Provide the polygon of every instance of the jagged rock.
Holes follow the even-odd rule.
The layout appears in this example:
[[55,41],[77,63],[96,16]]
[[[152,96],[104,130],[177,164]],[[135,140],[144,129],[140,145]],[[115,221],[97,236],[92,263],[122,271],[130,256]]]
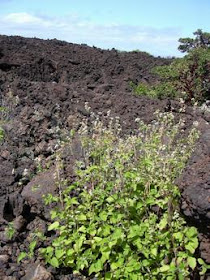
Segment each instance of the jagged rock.
[[14,182],[14,178],[13,169],[14,167],[12,163],[2,157],[0,157],[0,178],[2,178],[0,181],[0,220],[3,216],[4,210],[5,205],[7,201],[7,196],[9,188]]
[[0,255],[0,265],[4,265],[8,263],[9,259],[9,256],[7,255]]
[[1,242],[6,243],[10,241],[10,239],[7,235],[5,231],[6,230],[0,232],[0,238]]
[[46,232],[47,226],[45,221],[38,217],[37,216],[34,220],[27,225],[27,230],[30,230],[28,231],[33,232],[38,231],[43,233],[44,234]]
[[195,150],[191,158],[187,167],[181,177],[179,181],[179,185],[182,190],[182,203],[181,207],[185,215],[189,217],[193,218],[198,221],[208,221],[206,226],[210,226],[210,129],[208,129],[200,138]]
[[8,221],[12,221],[15,217],[17,217],[21,215],[23,211],[23,206],[24,202],[22,197],[19,192],[16,191],[12,193],[8,196],[7,203],[5,205],[4,212],[4,216]]
[[49,272],[40,264],[30,264],[26,270],[26,275],[21,279],[24,280],[52,280],[54,279],[50,272]]
[[31,213],[35,213],[38,215],[42,214],[47,216],[48,218],[49,216],[49,208],[44,205],[44,203],[43,196],[49,194],[49,193],[53,194],[56,192],[57,188],[55,180],[55,170],[53,166],[51,169],[41,173],[37,175],[24,187],[22,192],[21,194],[26,203],[30,206],[30,209]]
[[201,243],[200,244],[200,248],[199,248],[201,255],[201,256],[206,262],[207,263],[209,264],[210,262],[210,238],[209,236],[204,234],[200,234],[199,238]]
[[16,217],[13,221],[13,226],[16,231],[21,231],[24,227],[26,223],[26,219],[22,218],[24,217],[20,215],[21,216]]

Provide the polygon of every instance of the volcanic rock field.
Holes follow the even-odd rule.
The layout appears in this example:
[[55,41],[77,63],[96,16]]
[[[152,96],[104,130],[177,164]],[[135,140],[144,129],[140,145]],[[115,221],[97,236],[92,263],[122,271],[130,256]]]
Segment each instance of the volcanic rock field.
[[[110,50],[104,50],[84,45],[78,45],[56,40],[44,40],[33,38],[29,39],[16,36],[0,36],[0,106],[7,106],[8,110],[0,112],[1,120],[5,120],[3,126],[5,133],[5,139],[0,145],[0,279],[7,280],[81,279],[63,270],[46,269],[34,258],[17,264],[17,257],[21,251],[27,250],[30,241],[28,237],[36,229],[45,229],[49,220],[49,208],[44,205],[42,195],[56,192],[56,185],[54,181],[54,165],[42,172],[37,172],[37,160],[42,163],[47,162],[52,156],[61,133],[66,133],[73,128],[77,130],[83,118],[89,118],[89,113],[86,109],[87,103],[92,112],[104,116],[109,110],[112,117],[119,116],[124,134],[132,133],[136,128],[135,118],[139,118],[148,124],[154,120],[154,112],[158,110],[162,112],[172,112],[177,117],[181,116],[185,121],[185,131],[189,129],[197,121],[200,136],[195,149],[182,175],[176,180],[181,191],[180,208],[189,225],[198,227],[200,244],[198,253],[210,265],[210,117],[210,113],[206,110],[197,109],[187,106],[184,111],[180,110],[182,105],[178,101],[153,99],[145,96],[136,96],[132,91],[130,85],[131,81],[136,84],[142,81],[149,84],[157,83],[157,77],[151,74],[151,70],[154,66],[170,64],[171,59],[152,56],[144,52],[120,52],[114,49]],[[79,158],[79,149],[75,143],[75,150],[72,155],[67,153],[64,159],[66,163],[63,175],[69,181],[73,180],[72,166],[74,161]],[[11,240],[5,233],[5,230],[12,221],[16,233]],[[34,191],[33,186],[40,186]]]

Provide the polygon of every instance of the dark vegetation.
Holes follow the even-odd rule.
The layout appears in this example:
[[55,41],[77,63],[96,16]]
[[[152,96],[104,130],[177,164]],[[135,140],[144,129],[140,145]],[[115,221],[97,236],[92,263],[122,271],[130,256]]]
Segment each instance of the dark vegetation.
[[[0,92],[1,96],[0,147],[0,279],[13,280],[84,279],[143,279],[207,279],[210,260],[209,212],[210,206],[209,190],[210,158],[209,146],[210,138],[208,101],[209,97],[209,34],[197,29],[195,39],[185,38],[180,40],[180,50],[188,53],[181,59],[155,58],[147,53],[136,51],[129,53],[114,50],[109,51],[53,40],[26,39],[19,37],[0,36]],[[136,96],[131,89],[131,85],[140,96]]]
[[197,103],[201,104],[210,99],[210,33],[202,32],[201,30],[197,30],[194,34],[196,39],[186,38],[182,38],[178,41],[180,42],[179,51],[188,53],[182,58],[174,59],[170,65],[164,66],[158,66],[153,69],[154,74],[158,75],[160,81],[155,85],[151,86],[142,82],[136,86],[132,84],[136,93],[148,95],[153,97],[164,98],[168,97],[171,98],[181,98],[188,104],[192,104]]

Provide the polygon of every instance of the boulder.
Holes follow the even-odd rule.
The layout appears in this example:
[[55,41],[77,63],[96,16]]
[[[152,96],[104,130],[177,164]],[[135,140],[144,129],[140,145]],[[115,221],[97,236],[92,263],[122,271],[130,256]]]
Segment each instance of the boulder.
[[45,206],[44,201],[43,199],[44,195],[51,194],[55,194],[57,188],[55,180],[55,169],[53,166],[52,168],[37,175],[24,187],[22,192],[21,194],[26,204],[30,206],[30,211],[31,213],[35,213],[37,215],[44,215],[45,217],[49,217],[49,211],[48,207]]
[[40,264],[31,264],[27,267],[25,276],[21,279],[24,280],[53,280],[53,278],[50,272],[49,272]]

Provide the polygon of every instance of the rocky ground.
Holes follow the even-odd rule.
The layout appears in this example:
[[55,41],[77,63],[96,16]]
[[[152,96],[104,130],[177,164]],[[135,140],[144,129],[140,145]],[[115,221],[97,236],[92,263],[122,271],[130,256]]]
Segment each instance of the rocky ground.
[[[37,172],[38,160],[44,164],[50,161],[59,138],[73,128],[78,128],[82,119],[90,115],[84,106],[87,102],[93,112],[104,115],[110,110],[112,116],[119,116],[125,134],[133,131],[136,125],[134,120],[138,117],[148,123],[154,119],[153,113],[158,109],[163,112],[172,111],[177,117],[181,115],[185,120],[185,127],[186,131],[196,120],[198,125],[201,135],[194,152],[184,172],[177,182],[182,192],[180,204],[183,213],[189,223],[197,226],[199,230],[200,245],[198,253],[210,264],[210,128],[210,115],[207,111],[186,107],[185,111],[180,113],[181,103],[169,100],[154,100],[144,97],[138,97],[133,94],[129,85],[130,81],[137,83],[141,81],[149,83],[156,83],[156,78],[150,72],[153,66],[168,64],[170,59],[156,58],[146,53],[136,52],[119,52],[115,49],[105,50],[53,40],[27,39],[20,37],[14,37],[0,36],[0,100],[2,105],[7,105],[7,112],[0,112],[1,116],[0,121],[4,120],[5,140],[0,147],[0,275],[0,279],[9,280],[80,279],[73,277],[69,271],[58,271],[44,267],[39,260],[34,259],[25,261],[21,264],[17,264],[17,256],[29,246],[31,233],[38,229],[46,230],[46,226],[49,219],[49,210],[44,205],[42,199],[43,194],[56,191],[56,186],[54,180],[54,166],[41,173]],[[73,156],[67,153],[64,158],[66,164],[64,176],[71,181],[73,160],[80,156],[76,143]],[[5,233],[5,229],[11,221],[16,231],[11,241]],[[33,186],[40,186],[35,191]]]

